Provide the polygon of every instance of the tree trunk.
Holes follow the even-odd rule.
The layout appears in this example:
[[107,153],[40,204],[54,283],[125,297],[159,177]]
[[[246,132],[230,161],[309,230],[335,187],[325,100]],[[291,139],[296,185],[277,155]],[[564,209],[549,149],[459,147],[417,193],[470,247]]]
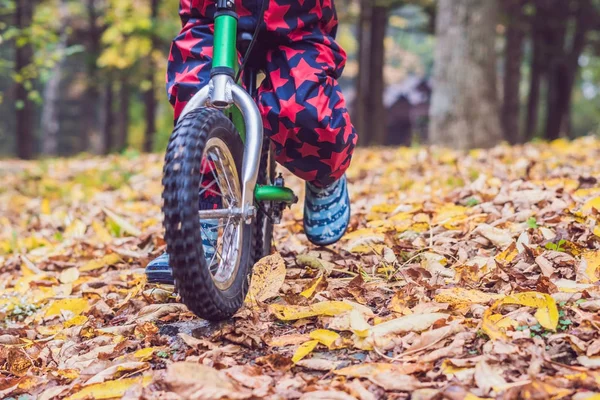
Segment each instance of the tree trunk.
[[151,8],[152,32],[150,33],[152,46],[147,65],[148,66],[147,79],[150,83],[148,90],[144,94],[145,114],[146,124],[144,146],[144,152],[152,152],[156,130],[156,109],[157,105],[155,89],[154,64],[152,54],[153,50],[158,47],[158,40],[154,30],[156,26],[156,21],[158,16],[159,0],[151,0]]
[[127,145],[129,124],[129,115],[130,93],[130,89],[127,75],[125,72],[121,79],[120,85],[118,117],[119,121],[117,143],[117,150],[120,152],[126,149]]
[[33,62],[33,50],[28,29],[31,26],[33,13],[34,0],[20,0],[16,2],[15,17],[15,25],[20,32],[20,37],[25,38],[24,43],[20,45],[16,44],[15,59],[15,74],[21,78],[16,84],[15,98],[16,130],[17,156],[23,159],[29,159],[33,158],[34,127],[34,106],[32,101],[28,97],[28,91],[26,87],[28,83],[26,68]]
[[548,73],[547,77],[548,89],[546,110],[547,110],[546,118],[545,135],[546,139],[551,140],[557,139],[560,135],[561,131],[561,124],[563,120],[563,100],[567,95],[567,72],[565,48],[569,9],[569,1],[561,0],[556,0],[550,18],[548,18],[544,38],[549,52]]
[[370,1],[360,1],[360,14],[358,26],[358,38],[359,42],[358,57],[359,64],[356,95],[353,107],[354,111],[353,122],[357,131],[360,132],[358,142],[359,145],[368,145],[371,136],[367,134],[366,126],[367,124],[367,110],[369,88],[370,66],[370,47],[371,39],[372,5]]
[[59,42],[57,47],[58,59],[52,71],[44,91],[44,99],[41,119],[42,131],[42,150],[44,154],[53,156],[57,154],[58,146],[58,138],[60,126],[58,117],[60,86],[64,64],[66,57],[65,51],[67,43],[68,35],[66,28],[68,25],[67,19],[68,13],[68,9],[66,0],[61,0],[59,9],[61,25]]
[[529,141],[536,135],[537,131],[538,111],[541,82],[543,75],[542,49],[543,45],[541,36],[535,27],[535,21],[532,37],[532,56],[530,82],[527,109],[527,116],[525,130],[525,141]]
[[515,144],[521,141],[521,136],[519,131],[520,111],[520,98],[521,66],[523,53],[522,49],[525,32],[525,24],[523,10],[523,0],[505,0],[504,4],[507,20],[505,59],[504,94],[502,106],[502,125],[504,132],[504,137],[510,144]]
[[436,27],[437,39],[435,53],[434,80],[435,81],[431,109],[431,143],[460,149],[483,148],[494,146],[502,140],[496,84],[495,30],[497,15],[497,5],[495,1],[483,0],[439,0]]
[[372,39],[370,63],[370,84],[368,109],[369,111],[369,124],[366,129],[373,134],[372,145],[382,145],[385,143],[387,131],[385,122],[386,120],[386,110],[383,102],[384,88],[384,77],[385,49],[384,45],[389,11],[388,7],[373,7],[372,22],[371,26],[372,30],[371,37]]
[[105,91],[105,102],[104,109],[105,115],[104,115],[103,138],[103,153],[108,154],[112,151],[113,147],[113,129],[114,123],[113,100],[113,81],[112,76],[108,76]]
[[569,137],[573,137],[570,121],[572,97],[573,97],[573,88],[576,81],[579,70],[579,59],[587,43],[587,35],[593,25],[594,10],[592,5],[589,0],[581,0],[579,4],[579,8],[576,19],[577,26],[574,34],[570,52],[567,61],[567,78],[566,87],[567,93],[561,106],[563,117],[561,125]]
[[99,80],[97,62],[100,52],[101,46],[100,42],[101,36],[101,30],[98,24],[98,12],[96,8],[96,0],[86,0],[89,33],[87,71],[87,85],[85,97],[84,115],[85,127],[86,130],[82,141],[82,150],[89,151],[96,154],[100,154],[103,148],[99,125],[99,103],[100,93],[98,85]]
[[361,1],[361,11],[359,27],[359,66],[357,92],[354,109],[355,113],[354,121],[357,131],[362,133],[359,140],[361,145],[384,144],[386,132],[384,120],[386,112],[383,102],[384,82],[383,70],[385,54],[384,41],[386,32],[389,8],[385,6],[375,6],[372,1]]

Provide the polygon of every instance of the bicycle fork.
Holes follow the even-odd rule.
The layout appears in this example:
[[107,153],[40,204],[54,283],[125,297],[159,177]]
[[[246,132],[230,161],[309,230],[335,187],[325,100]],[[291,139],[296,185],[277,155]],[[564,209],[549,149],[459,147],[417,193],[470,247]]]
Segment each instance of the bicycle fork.
[[[209,83],[196,93],[188,102],[180,115],[180,119],[192,110],[201,107],[211,107],[224,110],[234,106],[241,112],[241,118],[234,119],[234,124],[238,130],[244,142],[244,155],[242,163],[242,206],[234,210],[228,210],[231,217],[231,211],[243,218],[246,223],[251,223],[256,214],[255,202],[270,201],[277,202],[289,205],[298,201],[297,197],[291,189],[276,185],[256,186],[263,142],[263,127],[262,118],[256,103],[250,94],[234,81],[235,75],[239,68],[236,49],[237,39],[237,24],[238,18],[233,0],[217,0],[217,10],[215,14],[213,63]],[[203,210],[199,212],[201,219],[221,218],[212,210]]]

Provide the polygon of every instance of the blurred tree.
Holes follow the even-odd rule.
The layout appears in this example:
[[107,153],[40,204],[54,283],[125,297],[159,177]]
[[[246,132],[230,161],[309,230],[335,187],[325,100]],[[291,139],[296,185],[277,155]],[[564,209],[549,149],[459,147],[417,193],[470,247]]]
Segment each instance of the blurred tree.
[[431,109],[431,141],[436,144],[462,149],[493,146],[502,139],[496,88],[496,64],[495,45],[498,8],[497,2],[492,0],[439,0],[436,27],[437,40],[435,49],[434,88]]
[[525,6],[528,0],[505,0],[500,2],[503,7],[505,22],[506,35],[504,58],[504,85],[501,117],[504,134],[504,138],[511,144],[516,144],[522,140],[519,127],[520,113],[520,87],[522,75],[521,71],[523,55],[523,45],[527,30],[527,21],[525,17]]
[[16,3],[14,24],[18,32],[18,36],[15,41],[15,57],[14,72],[16,86],[15,97],[16,130],[17,156],[26,160],[34,157],[34,104],[28,93],[33,84],[32,82],[35,77],[35,69],[33,65],[32,27],[34,0],[18,0]]
[[58,139],[60,127],[58,115],[59,107],[59,89],[64,65],[67,55],[67,44],[69,27],[68,14],[68,5],[66,0],[60,0],[59,9],[59,41],[57,47],[56,63],[50,73],[50,77],[46,83],[43,99],[43,106],[41,119],[42,137],[42,153],[48,155],[57,155],[58,149]]
[[370,145],[381,144],[385,141],[386,126],[380,122],[385,120],[385,109],[383,103],[384,77],[384,42],[390,5],[370,0],[362,0],[358,29],[359,43],[358,59],[359,63],[357,86],[357,92],[354,118],[354,124],[358,132],[362,132],[359,139],[361,145]]
[[153,51],[158,48],[159,39],[155,31],[158,23],[157,19],[159,10],[159,0],[150,0],[151,8],[150,18],[151,20],[151,27],[149,33],[151,45],[151,51],[148,57],[146,77],[148,84],[144,92],[145,114],[145,130],[143,151],[152,152],[153,148],[156,131],[156,112],[157,104],[155,78],[155,65],[153,57]]

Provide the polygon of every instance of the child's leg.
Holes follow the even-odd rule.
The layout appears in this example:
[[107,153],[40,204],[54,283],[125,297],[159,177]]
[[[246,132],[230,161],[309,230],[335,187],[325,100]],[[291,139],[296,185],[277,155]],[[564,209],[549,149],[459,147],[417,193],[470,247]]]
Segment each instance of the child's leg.
[[337,21],[331,0],[305,0],[303,4],[291,0],[287,6],[278,5],[276,1],[271,1],[265,16],[268,34],[280,44],[268,52],[267,67],[268,78],[262,84],[260,95],[260,107],[267,135],[271,138],[275,148],[277,161],[296,175],[318,187],[328,185],[342,176],[349,165],[357,139],[357,135],[350,121],[344,98],[337,81],[343,70],[347,56],[335,41]]

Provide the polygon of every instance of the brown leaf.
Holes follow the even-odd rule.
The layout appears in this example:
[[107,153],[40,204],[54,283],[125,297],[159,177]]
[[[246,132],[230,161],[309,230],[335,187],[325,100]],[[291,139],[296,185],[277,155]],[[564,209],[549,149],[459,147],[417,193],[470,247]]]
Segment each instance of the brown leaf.
[[9,372],[14,375],[19,376],[24,376],[33,364],[30,358],[23,350],[16,348],[10,348],[8,352],[7,363]]
[[190,400],[209,400],[222,398],[237,399],[246,399],[252,397],[252,392],[235,383],[222,372],[210,367],[201,364],[186,362],[179,362],[168,365],[165,379],[165,383],[170,390],[183,398]]

